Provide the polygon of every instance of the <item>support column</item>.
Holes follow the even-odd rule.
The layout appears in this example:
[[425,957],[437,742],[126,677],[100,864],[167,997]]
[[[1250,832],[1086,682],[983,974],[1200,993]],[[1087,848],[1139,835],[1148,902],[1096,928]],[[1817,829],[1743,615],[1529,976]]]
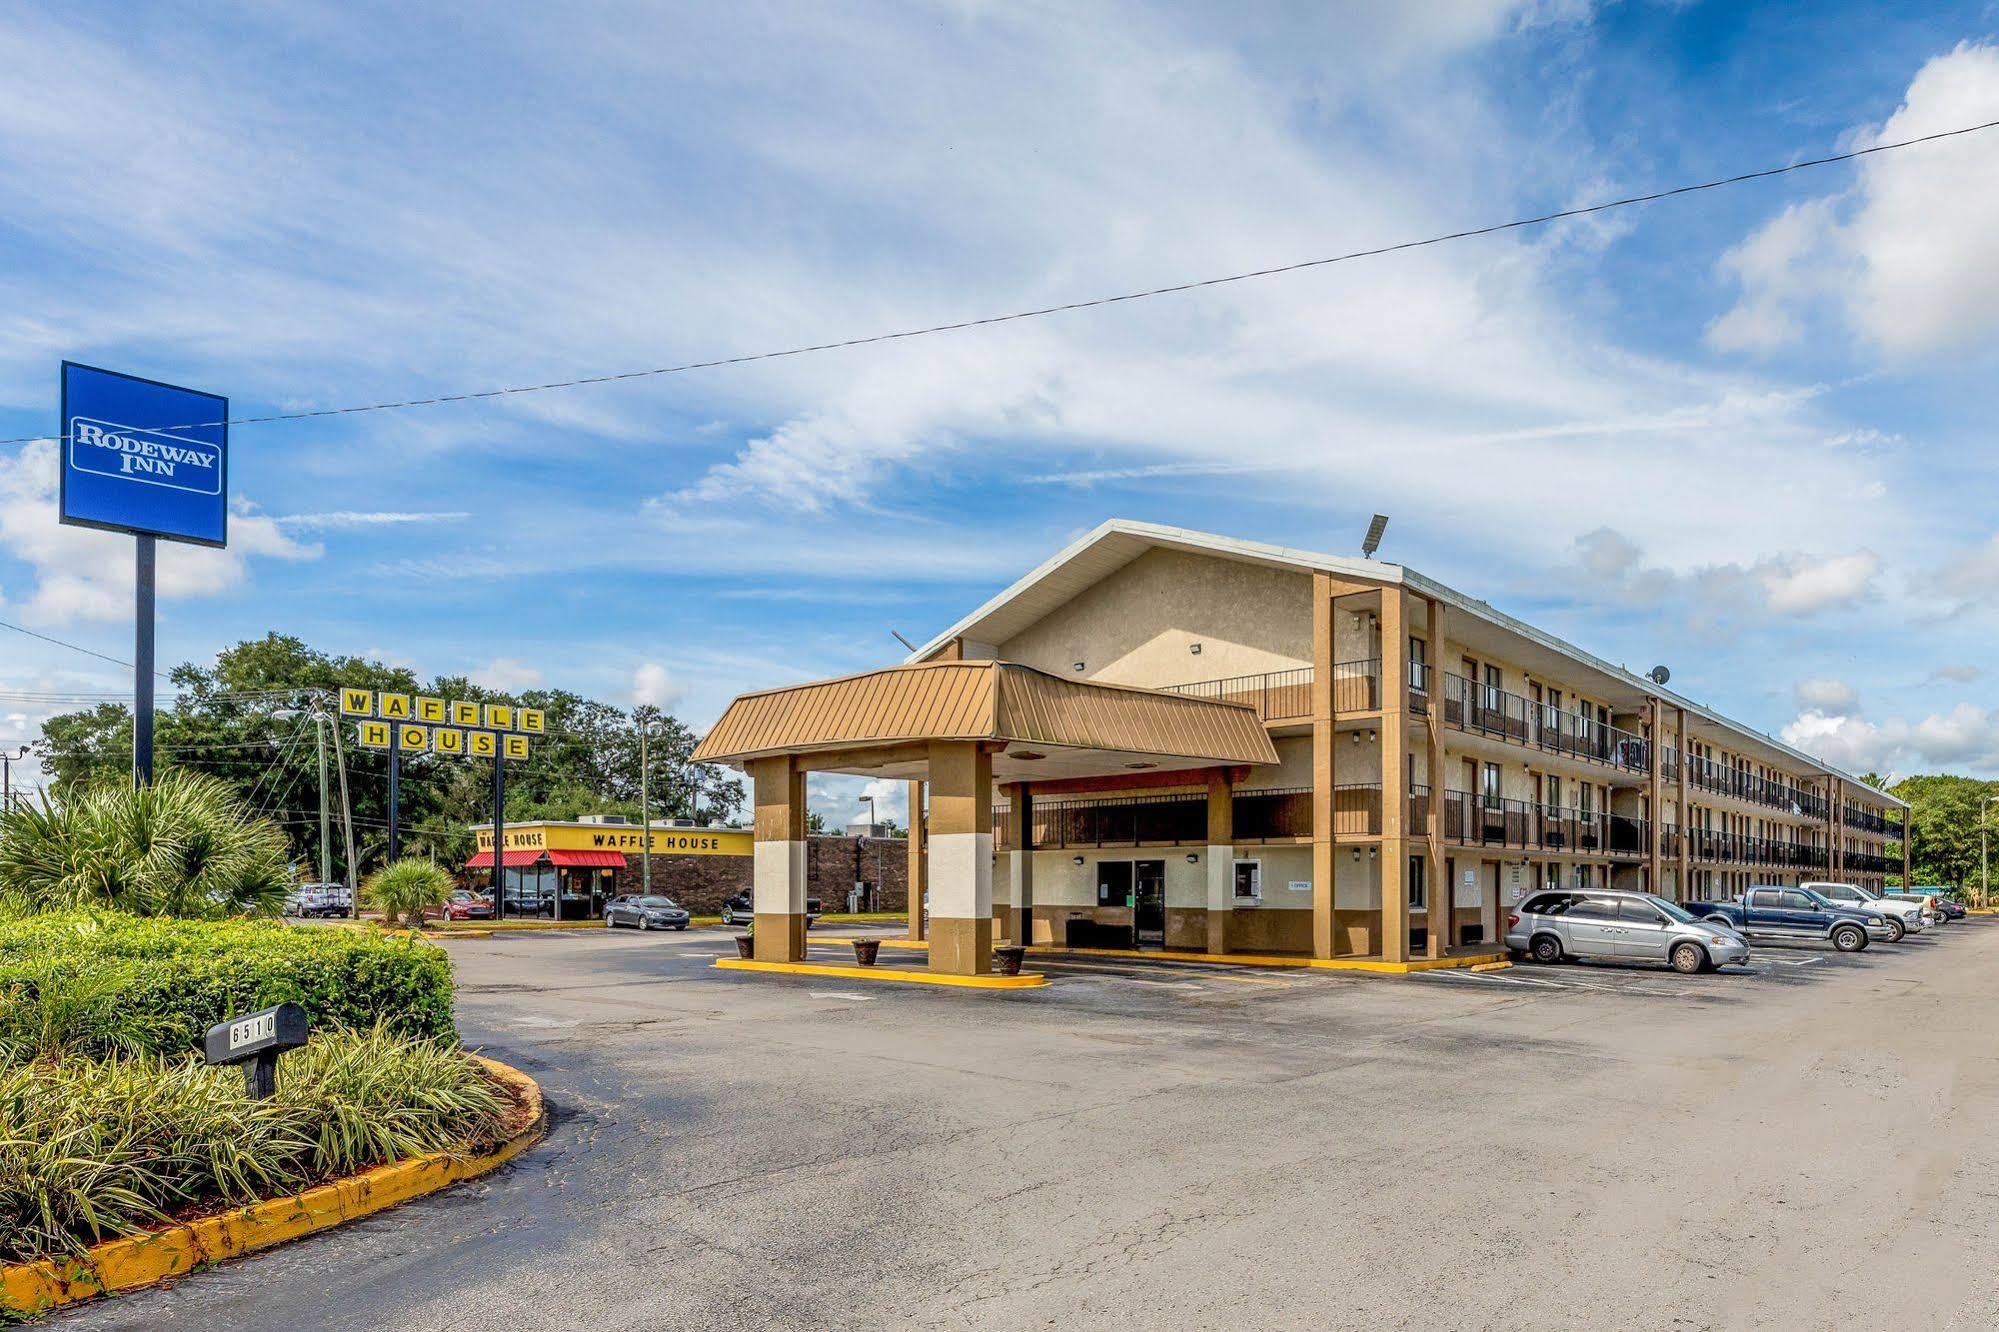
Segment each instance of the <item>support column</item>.
[[[1425,826],[1420,831],[1425,841],[1430,876],[1441,886],[1441,897],[1434,886],[1432,891],[1427,954],[1432,958],[1443,958],[1456,935],[1455,916],[1456,887],[1444,849],[1442,777],[1444,770],[1443,707],[1434,705],[1426,711],[1426,762],[1432,794],[1428,802]],[[1429,658],[1440,672],[1447,657],[1447,610],[1441,601],[1432,597],[1427,599],[1429,622]],[[1383,787],[1385,800],[1392,789],[1407,809],[1409,783],[1398,773],[1392,782],[1384,767]]]
[[1686,709],[1677,707],[1677,741],[1679,764],[1676,779],[1676,817],[1679,834],[1678,869],[1678,892],[1676,900],[1683,901],[1690,900],[1692,892],[1690,884],[1691,854],[1691,810],[1688,803],[1688,773],[1690,761],[1688,746]]
[[[1410,844],[1407,837],[1408,796],[1406,779],[1408,674],[1407,661],[1407,594],[1396,586],[1382,589],[1380,610],[1382,697],[1380,732],[1381,812],[1381,896],[1379,952],[1384,961],[1409,960],[1409,914],[1408,905]],[[1434,909],[1441,886],[1436,882],[1447,871],[1440,862],[1427,867],[1428,899]],[[1440,804],[1441,787],[1433,780],[1433,804]],[[1441,703],[1432,690],[1431,712],[1441,710]]]
[[1233,815],[1234,783],[1228,769],[1211,769],[1208,775],[1207,800],[1207,853],[1206,952],[1221,955],[1230,951],[1234,904],[1233,889],[1234,836]]
[[1843,881],[1844,857],[1843,837],[1844,822],[1843,818],[1844,788],[1842,779],[1834,778],[1829,782],[1828,843],[1828,878],[1833,881]]
[[[1656,696],[1648,699],[1648,792],[1649,850],[1647,890],[1654,894],[1663,894],[1663,784],[1662,765],[1663,743],[1663,704]],[[1678,900],[1685,900],[1685,890],[1682,884]]]
[[1910,809],[1904,809],[1900,825],[1900,839],[1902,851],[1902,887],[1905,892],[1912,890],[1913,886],[1911,875],[1911,862]]
[[906,782],[908,811],[907,822],[907,896],[909,916],[907,937],[912,941],[925,940],[924,900],[927,884],[926,879],[924,783],[920,781]]
[[1016,945],[1027,946],[1035,942],[1033,920],[1033,820],[1032,785],[1023,781],[1014,789],[1008,829],[1011,848],[1009,901],[1011,910],[1009,937]]
[[991,754],[974,741],[931,742],[928,763],[932,797],[930,813],[930,882],[931,904],[929,964],[931,971],[980,976],[990,971],[992,950]]
[[806,933],[806,833],[804,773],[792,755],[751,760],[747,765],[753,788],[753,880],[754,958],[763,961],[795,962],[804,960]]
[[1313,573],[1313,673],[1311,695],[1313,780],[1312,785],[1312,950],[1314,958],[1329,959],[1340,953],[1335,920],[1335,802],[1334,629],[1334,586],[1329,574]]

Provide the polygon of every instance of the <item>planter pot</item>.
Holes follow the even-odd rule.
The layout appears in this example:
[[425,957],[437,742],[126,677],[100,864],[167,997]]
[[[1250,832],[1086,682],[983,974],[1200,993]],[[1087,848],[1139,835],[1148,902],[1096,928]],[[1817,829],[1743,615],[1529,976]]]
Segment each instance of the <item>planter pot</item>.
[[1021,946],[1007,946],[993,949],[994,968],[1002,976],[1018,976],[1021,971],[1025,953],[1025,948]]
[[853,944],[857,964],[861,966],[872,966],[876,964],[880,941],[875,939],[855,939]]
[[735,935],[735,942],[738,948],[739,958],[747,960],[753,958],[753,936],[749,934]]

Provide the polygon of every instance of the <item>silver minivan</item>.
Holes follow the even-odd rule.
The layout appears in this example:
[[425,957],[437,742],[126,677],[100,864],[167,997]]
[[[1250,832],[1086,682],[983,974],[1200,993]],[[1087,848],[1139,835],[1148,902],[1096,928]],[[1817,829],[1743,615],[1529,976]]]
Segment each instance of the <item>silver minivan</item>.
[[1698,920],[1674,902],[1651,894],[1616,890],[1544,890],[1532,894],[1508,916],[1506,945],[1545,964],[1570,959],[1663,962],[1688,975],[1748,961],[1749,945],[1742,936],[1725,925]]

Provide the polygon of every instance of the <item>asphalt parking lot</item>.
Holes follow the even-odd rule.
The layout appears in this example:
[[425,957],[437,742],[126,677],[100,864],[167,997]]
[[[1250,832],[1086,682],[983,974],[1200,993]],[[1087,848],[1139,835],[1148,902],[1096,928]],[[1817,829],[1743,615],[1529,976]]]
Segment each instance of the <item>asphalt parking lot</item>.
[[56,1320],[84,1328],[589,1329],[1069,1325],[1097,1327],[1985,1327],[1999,1322],[1999,1172],[1982,1143],[1999,1107],[1991,1024],[1999,989],[1999,924],[1980,920],[1859,954],[1760,948],[1751,968],[1702,977],[1607,964],[1389,978],[1073,958],[1036,959],[1054,981],[1038,991],[975,992],[717,971],[727,932],[526,934],[454,944],[466,1037],[541,1079],[558,1113],[549,1141],[500,1174],[325,1235]]

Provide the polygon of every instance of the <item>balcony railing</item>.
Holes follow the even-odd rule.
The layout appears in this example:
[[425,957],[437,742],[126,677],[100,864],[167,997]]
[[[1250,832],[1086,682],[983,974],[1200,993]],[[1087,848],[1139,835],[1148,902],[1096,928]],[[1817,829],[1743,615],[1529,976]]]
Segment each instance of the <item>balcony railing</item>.
[[1233,800],[1234,838],[1238,844],[1311,837],[1313,824],[1310,787],[1237,791]]
[[[1649,854],[1650,821],[1619,815],[1539,804],[1529,801],[1491,797],[1469,792],[1447,791],[1443,797],[1442,819],[1444,840],[1461,845],[1640,857]],[[1415,785],[1410,792],[1410,833],[1420,837],[1427,825],[1430,788]]]
[[1165,691],[1213,700],[1250,704],[1263,721],[1309,718],[1312,714],[1312,685],[1315,671],[1308,667],[1170,686]]
[[[1828,864],[1825,849],[1807,844],[1692,827],[1685,832],[1688,858],[1694,862],[1755,865],[1801,869],[1825,869]],[[1672,855],[1678,856],[1679,829],[1672,827],[1669,831],[1674,843]]]
[[1849,805],[1844,808],[1844,822],[1847,827],[1881,836],[1900,836],[1899,825],[1891,824],[1883,814],[1877,811]]
[[[1821,821],[1826,817],[1828,806],[1823,796],[1797,786],[1756,776],[1714,761],[1688,756],[1684,759],[1687,784],[1694,788],[1763,805],[1804,820]],[[1683,758],[1675,749],[1667,748],[1662,755],[1662,767],[1669,781],[1677,781]]]
[[1649,744],[1644,737],[1579,713],[1570,713],[1449,672],[1444,677],[1444,718],[1446,723],[1472,733],[1482,734],[1631,772],[1650,772]]
[[1843,862],[1845,871],[1870,874],[1900,873],[1902,866],[1900,857],[1890,857],[1874,853],[1861,853],[1849,852],[1844,855]]

